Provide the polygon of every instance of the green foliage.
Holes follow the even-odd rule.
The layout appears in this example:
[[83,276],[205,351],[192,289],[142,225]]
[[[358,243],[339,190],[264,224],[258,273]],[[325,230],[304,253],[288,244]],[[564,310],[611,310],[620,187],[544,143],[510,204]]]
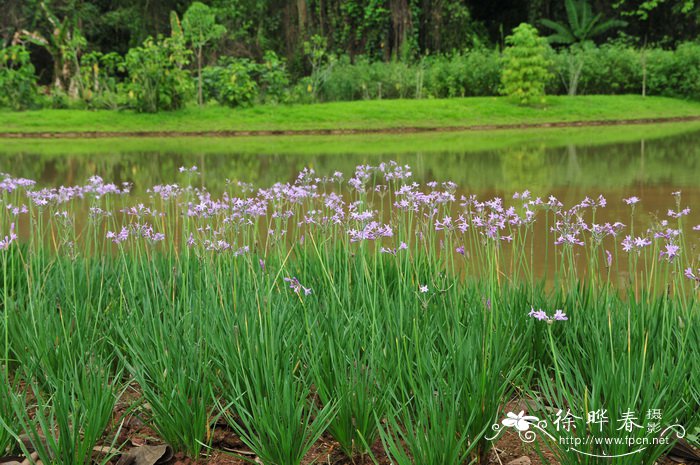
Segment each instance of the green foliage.
[[18,111],[32,107],[36,103],[38,94],[35,71],[34,67],[31,62],[28,50],[24,46],[18,45],[0,49],[0,107],[8,107]]
[[[94,449],[105,434],[119,395],[120,374],[113,376],[109,367],[113,360],[90,361],[86,356],[79,366],[69,364],[78,362],[63,360],[67,370],[63,378],[51,377],[47,392],[43,391],[31,377],[31,370],[26,374],[31,388],[14,396],[13,401],[14,414],[18,419],[21,430],[26,432],[31,448],[18,441],[25,456],[30,457],[30,450],[35,450],[42,463],[69,463],[77,465],[106,465],[113,457],[114,453],[107,453],[98,460],[94,460]],[[115,446],[116,434],[106,442],[110,446]],[[28,403],[28,398],[35,399],[34,403]]]
[[271,103],[278,103],[285,102],[288,98],[290,82],[290,77],[287,71],[285,60],[272,51],[268,51],[264,53],[263,62],[258,68],[260,93],[263,101]]
[[214,11],[208,6],[200,2],[196,1],[192,3],[183,16],[182,22],[182,26],[186,40],[196,49],[200,49],[212,41],[218,39],[224,35],[226,31],[225,27],[216,23],[216,19]]
[[154,39],[150,38],[146,39],[142,46],[130,49],[125,58],[123,68],[128,73],[129,79],[126,86],[131,106],[140,112],[157,112],[163,110],[173,110],[183,107],[192,90],[192,84],[189,74],[184,68],[189,62],[189,52],[185,47],[182,37],[177,34],[171,37]]
[[424,67],[425,71],[424,80],[425,91],[429,96],[441,98],[497,95],[500,82],[499,54],[496,50],[477,49],[466,52],[453,54],[449,56],[434,56],[426,60]]
[[670,96],[693,99],[700,99],[700,43],[694,42],[689,42],[680,45],[675,52],[658,49],[648,51],[647,61],[649,94]]
[[641,94],[642,80],[642,57],[640,51],[632,47],[621,45],[606,44],[600,47],[588,46],[565,49],[553,56],[555,73],[562,78],[558,81],[552,81],[548,89],[553,93],[570,93],[572,78],[577,66],[579,70],[577,89],[577,93],[590,94]]
[[551,63],[548,57],[548,47],[545,40],[539,37],[536,29],[529,24],[523,23],[513,30],[513,34],[506,38],[507,47],[504,51],[504,66],[501,78],[502,88],[502,93],[514,99],[522,105],[532,105],[545,103],[545,86],[552,76],[549,70]]
[[427,96],[433,98],[441,98],[494,95],[498,90],[500,79],[499,56],[496,51],[478,49],[462,53],[455,53],[448,56],[435,56],[429,57],[416,64],[398,61],[382,62],[371,62],[362,57],[351,63],[349,57],[340,57],[327,72],[319,96],[323,101],[417,98]]
[[592,39],[605,33],[615,28],[625,26],[626,22],[613,19],[604,19],[601,13],[595,14],[587,0],[565,0],[565,4],[567,16],[567,23],[560,23],[547,19],[542,19],[541,23],[555,32],[547,38],[550,43],[566,44],[570,46],[566,59],[567,91],[569,95],[576,95],[580,78],[585,62],[585,49],[592,46]]
[[79,57],[81,53],[87,46],[87,41],[82,31],[79,27],[75,12],[68,9],[63,17],[59,19],[50,2],[40,1],[35,6],[36,10],[34,14],[38,13],[43,20],[38,22],[43,26],[40,30],[29,31],[25,30],[18,30],[15,36],[42,48],[51,55],[53,69],[52,82],[55,88],[74,97],[82,93],[80,74]]
[[594,14],[591,6],[587,0],[565,0],[565,4],[567,19],[567,23],[559,23],[549,19],[542,19],[541,23],[555,32],[546,38],[552,43],[571,44],[590,40],[607,32],[613,29],[625,26],[627,22],[614,19],[604,19],[602,13]]
[[81,57],[81,75],[83,89],[82,98],[89,108],[102,109],[117,109],[125,103],[123,95],[119,94],[119,81],[117,75],[119,69],[123,64],[123,58],[117,53],[111,53],[103,54],[99,52],[90,52]]
[[325,101],[346,100],[360,100],[390,98],[411,98],[415,96],[416,73],[418,69],[401,62],[394,61],[386,63],[382,62],[371,62],[364,58],[359,58],[353,65],[347,56],[335,60],[333,66],[328,68],[320,91],[318,95],[320,99]]
[[254,77],[258,70],[258,65],[247,58],[235,59],[230,58],[221,60],[219,65],[205,68],[203,72],[203,80],[206,97],[214,99],[221,104],[231,107],[249,106],[254,103],[258,95],[259,89]]
[[[17,233],[0,251],[5,361],[13,357],[11,376],[24,380],[12,386],[11,404],[21,426],[12,435],[29,434],[44,463],[88,464],[93,446],[120,395],[121,362],[127,367],[125,383],[139,385],[144,423],[195,460],[220,414],[265,465],[298,465],[325,429],[342,439],[348,452],[367,450],[377,433],[390,460],[398,465],[484,463],[490,443],[484,437],[514,393],[527,393],[555,408],[570,408],[575,415],[585,415],[589,405],[613,410],[659,408],[692,432],[698,423],[698,281],[682,275],[685,266],[696,267],[697,256],[685,252],[674,261],[658,260],[664,240],[627,256],[618,240],[610,241],[615,262],[603,264],[598,234],[585,227],[579,236],[586,245],[563,244],[541,262],[541,244],[551,244],[560,233],[537,226],[562,221],[565,227],[595,222],[595,205],[551,208],[524,199],[464,202],[456,199],[467,185],[442,184],[444,200],[421,210],[441,215],[415,215],[413,208],[400,209],[392,199],[370,194],[385,184],[390,191],[430,192],[443,178],[435,177],[435,169],[447,170],[459,164],[433,161],[417,168],[415,182],[407,167],[391,162],[357,168],[352,182],[319,177],[345,167],[351,157],[334,157],[317,172],[305,169],[287,189],[241,191],[236,182],[206,191],[196,169],[177,176],[159,163],[156,173],[169,185],[153,188],[153,176],[144,176],[132,194],[102,193],[116,187],[93,178],[70,198],[55,199],[57,190],[16,187],[2,192],[7,203],[30,206]],[[363,211],[388,220],[392,235],[355,241],[347,231],[365,222],[355,217]],[[644,163],[677,169],[677,145],[661,156],[649,143]],[[569,321],[536,321],[526,316],[532,307],[566,311]],[[474,179],[494,184],[497,173],[516,165],[487,153],[494,177],[473,171]],[[629,169],[629,160],[602,154],[597,162],[613,175],[611,164],[622,163],[631,175],[630,186],[639,184],[638,170]],[[469,227],[437,230],[434,219],[459,211]],[[660,446],[638,455],[635,464],[650,465],[669,448]],[[123,206],[139,202],[143,191],[149,192],[138,217],[118,214]],[[515,220],[501,228],[486,223],[505,211]],[[340,225],[302,221],[341,213]],[[226,177],[207,157],[206,179]],[[532,154],[548,169],[547,157],[561,163],[561,153]],[[679,243],[697,239],[679,220]],[[275,159],[253,156],[267,170],[278,169]],[[600,463],[571,455],[561,463]],[[6,232],[13,217],[0,216],[0,231]],[[551,282],[543,279],[547,264],[555,265]],[[660,219],[651,219],[652,231],[668,226]],[[279,218],[279,208],[290,209],[289,221]],[[586,184],[577,173],[594,170],[573,168],[577,183]],[[28,183],[4,178],[5,186]],[[565,175],[548,177],[565,185]],[[589,164],[591,157],[582,155],[577,163]],[[624,284],[618,280],[623,270],[629,270]],[[560,174],[573,169],[568,159]],[[176,156],[163,159],[175,167]],[[564,444],[542,444],[556,449]]]
[[206,5],[197,1],[192,3],[183,16],[182,26],[186,41],[191,44],[197,60],[198,88],[198,101],[200,105],[203,103],[202,86],[202,80],[203,48],[209,43],[222,37],[226,31],[225,27],[216,23],[215,13]]
[[[586,415],[574,418],[570,430],[559,428],[550,420],[548,430],[555,435],[571,438],[586,430],[592,431],[594,435],[623,441],[603,445],[592,441],[580,447],[582,454],[572,454],[566,442],[554,441],[554,452],[558,463],[565,465],[599,465],[601,455],[621,455],[629,452],[631,447],[624,442],[625,437],[634,437],[642,441],[650,423],[659,422],[645,417],[651,410],[659,410],[663,418],[660,423],[665,425],[680,424],[689,431],[700,423],[692,405],[697,405],[688,389],[692,363],[692,334],[687,334],[687,338],[673,334],[679,323],[658,317],[675,304],[675,299],[655,299],[643,305],[631,302],[628,311],[610,312],[579,312],[569,315],[594,330],[574,337],[567,331],[560,332],[550,325],[542,340],[549,340],[548,361],[541,364],[538,390],[534,398],[542,397],[542,404],[534,415],[554,421],[554,412],[544,407],[565,405],[573,412],[592,412],[606,409],[610,418],[609,424],[592,425]],[[663,454],[662,447],[642,447],[634,456],[634,464],[656,464]],[[627,411],[632,411],[636,423],[645,427],[628,432],[620,426],[620,416]],[[588,299],[594,302],[601,297],[592,295]],[[670,440],[675,441],[675,435],[670,434]]]
[[210,364],[210,353],[202,338],[205,332],[204,322],[192,309],[182,307],[180,302],[176,307],[163,304],[160,294],[143,301],[143,312],[136,315],[119,328],[119,336],[116,342],[122,349],[121,356],[134,380],[138,383],[144,399],[150,406],[150,420],[158,434],[176,450],[185,452],[197,458],[207,438],[212,400],[209,382]]
[[327,54],[328,43],[325,37],[319,35],[315,35],[303,43],[303,47],[304,53],[311,67],[310,82],[310,87],[309,91],[315,99],[318,97],[320,89],[326,80],[329,72],[332,68],[333,62],[333,58]]
[[19,427],[13,408],[13,404],[14,398],[13,393],[17,391],[18,387],[11,382],[8,378],[8,373],[7,368],[3,365],[2,372],[2,384],[0,387],[0,454],[5,455],[10,452],[15,448],[14,439],[12,432],[17,430]]
[[[300,368],[298,348],[302,346],[302,334],[298,310],[295,305],[276,305],[274,309],[268,307],[255,316],[248,316],[249,320],[238,320],[235,334],[220,330],[212,337],[217,359],[221,364],[223,400],[234,408],[224,410],[226,420],[241,439],[265,464],[278,465],[300,465],[305,455],[326,429],[334,413],[334,406],[331,402],[319,409],[312,400],[311,384],[304,376]],[[219,329],[232,328],[231,316],[221,314]]]

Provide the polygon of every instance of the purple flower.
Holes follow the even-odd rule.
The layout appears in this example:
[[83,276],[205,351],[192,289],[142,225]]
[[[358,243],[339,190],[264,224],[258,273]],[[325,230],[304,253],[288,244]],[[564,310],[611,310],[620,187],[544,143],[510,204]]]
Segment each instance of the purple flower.
[[687,207],[677,212],[673,210],[669,209],[667,213],[667,216],[678,219],[680,217],[688,215],[691,210]]
[[0,172],[0,177],[3,177],[0,180],[0,192],[4,191],[10,193],[19,188],[27,188],[33,186],[35,183],[35,181],[23,178],[13,178],[6,174]]
[[647,238],[639,237],[633,239],[629,234],[621,243],[624,251],[627,252],[634,250],[638,252],[644,247],[651,245],[651,241]]
[[662,238],[667,240],[671,240],[672,238],[680,236],[681,233],[680,230],[669,228],[668,228],[664,231],[660,231],[654,234],[655,239],[656,238]]
[[348,233],[351,239],[351,242],[356,242],[364,240],[375,240],[381,237],[393,237],[393,231],[390,225],[384,225],[378,222],[372,221],[361,230],[353,229],[348,230]]
[[607,259],[607,265],[609,268],[612,264],[613,257],[612,256],[611,252],[607,250],[605,250],[606,255]]
[[289,283],[289,288],[299,295],[303,291],[304,295],[308,295],[312,294],[312,289],[304,287],[295,276],[290,278],[284,277],[284,281]]
[[552,321],[567,321],[568,317],[562,310],[558,309],[552,317],[548,316],[546,312],[541,309],[535,310],[533,306],[528,315],[529,316],[537,320],[542,321],[554,322]]
[[665,245],[665,250],[661,251],[660,254],[660,258],[666,257],[666,259],[670,262],[676,257],[677,257],[680,250],[680,247],[674,244],[669,243]]
[[519,199],[524,201],[529,199],[531,196],[529,190],[526,190],[521,193],[516,192],[516,193],[513,194],[513,199],[517,200]]
[[455,248],[455,252],[459,254],[464,256],[465,254],[465,250],[464,246],[459,246]]
[[685,276],[689,279],[695,281],[696,285],[696,286],[700,286],[700,269],[697,270],[697,274],[694,273],[691,267],[688,267],[684,272]]
[[0,240],[0,250],[7,250],[12,242],[14,242],[17,238],[17,236],[14,231],[15,231],[15,223],[11,223],[10,228],[9,235],[6,235],[3,240]]
[[633,196],[622,200],[627,204],[630,205],[634,205],[640,201],[639,197]]
[[25,214],[28,213],[28,209],[26,205],[19,206],[15,206],[11,204],[8,204],[6,208],[13,216],[17,216],[21,214]]
[[113,243],[118,244],[127,240],[129,236],[129,231],[127,227],[122,227],[121,231],[117,233],[110,231],[107,232],[106,237],[107,239],[111,239]]
[[261,257],[259,260],[259,265],[262,271],[264,272],[265,270],[265,262]]
[[548,318],[547,314],[542,310],[540,309],[536,311],[535,312],[534,307],[532,307],[531,310],[528,315],[529,316],[536,319],[540,321],[547,320]]
[[635,247],[641,248],[644,247],[651,245],[651,241],[647,238],[636,237],[634,241]]

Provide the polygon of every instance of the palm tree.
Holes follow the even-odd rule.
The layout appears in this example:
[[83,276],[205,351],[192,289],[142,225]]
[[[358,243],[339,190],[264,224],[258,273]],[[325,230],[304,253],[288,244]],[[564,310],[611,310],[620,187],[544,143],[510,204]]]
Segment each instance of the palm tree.
[[548,19],[542,19],[541,24],[555,32],[546,38],[551,43],[568,45],[570,49],[567,59],[568,81],[564,80],[569,95],[576,96],[579,79],[584,65],[584,52],[586,48],[592,46],[592,39],[615,28],[625,26],[627,22],[620,20],[603,18],[602,13],[594,14],[591,6],[587,0],[565,0],[565,5],[567,16],[567,22],[558,22]]
[[587,0],[565,0],[565,5],[567,16],[567,23],[562,23],[547,19],[542,19],[541,24],[551,29],[555,32],[547,37],[550,43],[572,45],[578,43],[592,40],[593,38],[618,27],[624,27],[627,23],[621,20],[603,18],[602,13],[594,14],[591,6]]

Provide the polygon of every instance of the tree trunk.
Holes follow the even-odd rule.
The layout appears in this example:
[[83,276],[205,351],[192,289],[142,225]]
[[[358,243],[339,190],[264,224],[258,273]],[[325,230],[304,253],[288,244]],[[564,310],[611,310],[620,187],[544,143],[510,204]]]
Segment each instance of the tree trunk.
[[307,6],[305,0],[297,0],[297,4],[298,26],[300,35],[303,37],[306,29],[307,23]]
[[646,49],[645,47],[642,52],[641,61],[642,59],[642,96],[644,97],[646,96],[646,92],[647,70]]
[[393,38],[393,53],[398,57],[400,56],[400,52],[406,40],[409,31],[412,25],[410,9],[407,0],[391,0],[390,4],[390,8],[392,20]]
[[201,107],[203,104],[202,81],[202,48],[201,45],[198,49],[197,57],[198,65],[198,103]]

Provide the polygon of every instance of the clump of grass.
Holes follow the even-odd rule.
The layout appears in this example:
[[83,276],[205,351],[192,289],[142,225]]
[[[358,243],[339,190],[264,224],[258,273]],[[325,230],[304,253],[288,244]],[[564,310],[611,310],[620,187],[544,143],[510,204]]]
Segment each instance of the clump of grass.
[[224,408],[224,414],[229,424],[265,465],[299,465],[307,452],[324,432],[335,412],[335,405],[330,403],[318,408],[313,401],[311,385],[304,374],[298,348],[299,340],[294,322],[289,320],[291,307],[265,308],[258,317],[242,323],[235,335],[232,348],[223,338],[216,341],[217,357],[220,361],[223,381],[222,398],[230,408]]
[[192,457],[199,457],[203,447],[208,444],[213,403],[210,373],[212,368],[209,348],[204,339],[204,328],[193,310],[181,308],[163,310],[147,305],[130,313],[128,320],[119,327],[119,339],[120,355],[133,379],[138,385],[139,392],[147,406],[142,409],[143,415],[159,435],[176,450],[185,452]]
[[341,316],[333,312],[318,317],[308,323],[310,329],[306,345],[309,371],[319,399],[325,405],[336,405],[335,414],[328,427],[328,432],[339,444],[344,453],[349,457],[368,454],[372,445],[377,441],[379,432],[377,418],[384,418],[389,408],[392,386],[394,382],[378,361],[382,359],[387,345],[384,337],[366,316],[360,311]]
[[[31,378],[31,372],[24,375],[28,388],[27,392],[20,390],[12,395],[12,408],[17,421],[18,430],[11,430],[9,425],[4,426],[12,434],[26,457],[30,457],[32,450],[38,455],[38,459],[45,463],[88,465],[93,463],[107,464],[114,455],[113,451],[96,457],[94,449],[98,442],[104,441],[111,451],[116,444],[117,432],[108,433],[107,429],[119,394],[120,373],[112,374],[110,369],[103,363],[80,360],[66,367],[62,378],[50,378],[48,389],[41,386]],[[21,430],[28,436],[29,444],[21,440],[17,432]]]
[[[634,321],[618,307],[608,307],[606,312],[577,313],[580,324],[597,330],[578,335],[574,341],[566,328],[556,328],[563,323],[532,322],[547,326],[550,354],[555,363],[540,366],[539,397],[542,410],[535,412],[548,420],[550,435],[566,439],[550,442],[560,463],[597,463],[605,456],[623,457],[633,451],[634,463],[655,464],[665,449],[650,441],[663,436],[671,445],[699,422],[692,409],[695,401],[687,395],[686,387],[689,377],[691,343],[690,333],[677,331],[678,320],[665,318],[674,304],[665,297],[642,305],[630,304],[630,311],[635,313]],[[585,442],[585,435],[605,440]],[[558,339],[553,336],[555,331],[561,335]],[[675,424],[681,428],[666,429]],[[559,408],[546,410],[546,406]]]

